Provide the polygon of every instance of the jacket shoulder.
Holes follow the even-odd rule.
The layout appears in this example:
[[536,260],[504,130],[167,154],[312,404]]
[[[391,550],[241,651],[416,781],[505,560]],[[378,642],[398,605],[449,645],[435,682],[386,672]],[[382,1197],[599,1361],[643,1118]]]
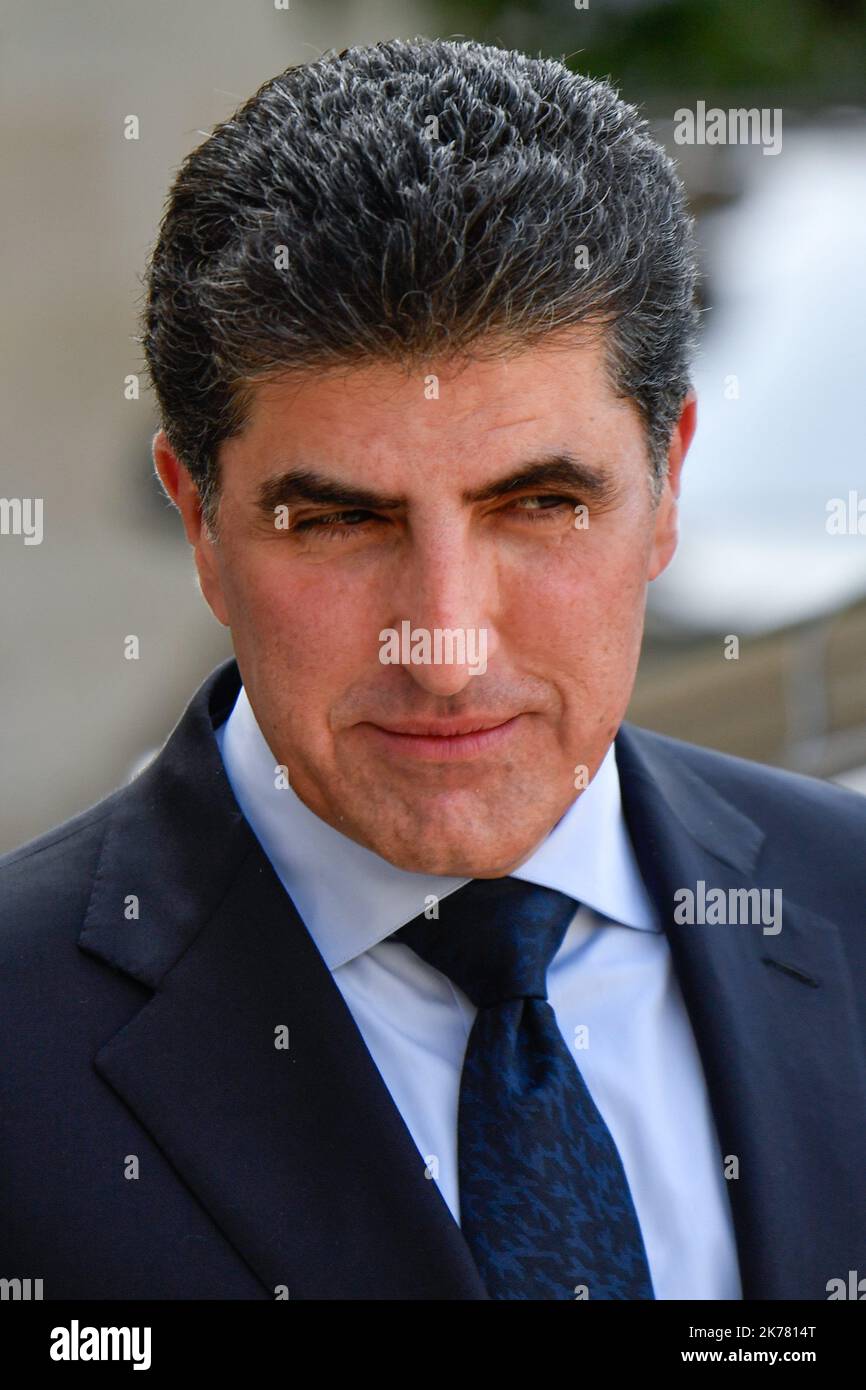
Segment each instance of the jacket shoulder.
[[695,744],[633,725],[625,724],[621,727],[625,737],[652,764],[660,766],[675,763],[686,768],[766,829],[782,824],[807,825],[815,835],[824,831],[852,833],[859,838],[866,834],[866,795],[811,775],[762,763]]
[[0,874],[4,874],[26,859],[56,848],[64,841],[71,840],[76,842],[67,847],[66,853],[75,853],[78,844],[98,827],[103,820],[109,816],[126,791],[125,787],[114,791],[96,803],[35,837],[0,855]]
[[44,946],[46,934],[62,933],[65,938],[71,928],[80,929],[91,894],[102,842],[112,813],[128,791],[125,787],[110,794],[90,807],[0,857],[0,956],[5,958],[10,950],[19,960]]

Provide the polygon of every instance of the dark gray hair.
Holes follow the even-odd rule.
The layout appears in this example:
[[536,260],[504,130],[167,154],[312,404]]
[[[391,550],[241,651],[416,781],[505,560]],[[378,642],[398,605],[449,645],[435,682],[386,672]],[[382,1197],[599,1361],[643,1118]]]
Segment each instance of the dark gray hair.
[[483,358],[522,351],[556,331],[601,329],[612,389],[635,402],[644,419],[654,496],[661,491],[671,434],[687,392],[698,319],[694,232],[675,167],[634,106],[623,102],[609,84],[574,73],[560,62],[473,42],[418,38],[380,42],[288,68],[265,84],[185,159],[175,177],[148,265],[140,338],[168,440],[197,485],[205,521],[215,531],[221,442],[243,432],[258,382],[286,373],[366,364],[371,359],[417,368],[436,355]]

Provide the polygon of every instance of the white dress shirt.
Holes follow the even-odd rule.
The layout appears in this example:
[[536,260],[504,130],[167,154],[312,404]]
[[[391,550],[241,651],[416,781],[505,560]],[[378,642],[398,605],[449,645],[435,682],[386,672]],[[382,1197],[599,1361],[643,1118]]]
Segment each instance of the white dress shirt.
[[[559,1027],[619,1150],[642,1230],[656,1299],[741,1299],[742,1293],[723,1164],[701,1063],[664,934],[637,867],[621,808],[615,749],[612,744],[594,778],[528,860],[512,876],[567,893],[581,903],[548,970],[548,993]],[[386,939],[423,910],[430,895],[442,898],[469,880],[404,871],[337,831],[309,810],[291,788],[277,787],[275,762],[242,686],[234,708],[215,736],[238,804],[301,916],[350,1011],[433,1180],[458,1223],[457,1108],[463,1055],[477,1009],[460,989],[408,947]]]

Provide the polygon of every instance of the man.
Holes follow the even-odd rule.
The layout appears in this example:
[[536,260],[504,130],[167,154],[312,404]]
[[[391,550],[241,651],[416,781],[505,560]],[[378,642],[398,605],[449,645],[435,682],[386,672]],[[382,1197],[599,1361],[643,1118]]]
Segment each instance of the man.
[[853,793],[654,735],[623,723],[638,661],[647,586],[673,558],[681,471],[697,419],[688,366],[695,328],[693,235],[673,166],[615,92],[550,62],[471,43],[417,41],[351,50],[278,75],[190,155],[177,176],[150,264],[143,342],[162,413],[154,463],[192,544],[202,592],[237,654],[206,679],[155,760],[130,785],[2,861],[4,1096],[2,1274],[42,1277],[45,1298],[553,1299],[821,1299],[866,1258],[863,932],[866,808]]

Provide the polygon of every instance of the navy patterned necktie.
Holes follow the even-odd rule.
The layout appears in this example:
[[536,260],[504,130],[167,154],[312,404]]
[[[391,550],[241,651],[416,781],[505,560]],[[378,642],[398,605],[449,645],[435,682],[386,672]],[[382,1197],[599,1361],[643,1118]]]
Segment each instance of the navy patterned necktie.
[[511,878],[474,880],[438,903],[439,920],[421,915],[388,938],[406,945],[459,986],[477,1007],[462,1068],[458,1115],[458,1158],[461,1229],[492,1299],[553,1299],[634,1300],[655,1298],[641,1232],[619,1153],[563,1038],[547,998],[546,973],[579,904],[565,894]]

